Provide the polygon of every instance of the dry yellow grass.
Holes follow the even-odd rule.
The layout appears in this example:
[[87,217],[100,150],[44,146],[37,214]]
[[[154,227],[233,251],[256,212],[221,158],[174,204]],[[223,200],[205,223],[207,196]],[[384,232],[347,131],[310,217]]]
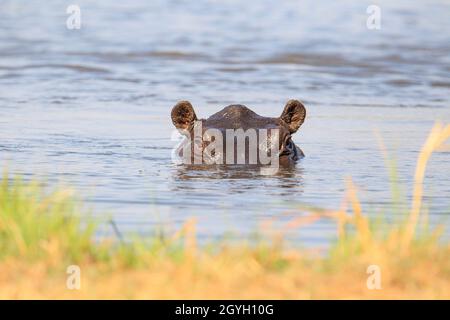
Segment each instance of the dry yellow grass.
[[[67,290],[65,268],[50,269],[46,263],[40,262],[32,265],[18,261],[3,262],[0,268],[1,274],[0,298],[19,299],[27,298],[38,299],[58,298],[65,299],[96,298],[141,299],[332,299],[450,299],[449,266],[448,257],[450,253],[448,249],[437,252],[425,252],[403,258],[381,257],[352,259],[336,266],[325,266],[323,261],[310,261],[298,256],[285,256],[287,266],[280,270],[274,270],[257,259],[252,252],[237,250],[229,250],[217,256],[205,256],[192,261],[187,260],[180,263],[169,261],[160,261],[144,268],[117,267],[112,269],[98,264],[81,263],[81,290]],[[382,273],[382,290],[369,290],[366,286],[367,275],[366,270],[370,263],[379,263]]]
[[[417,232],[421,220],[423,185],[427,162],[433,151],[441,147],[450,136],[450,125],[444,126],[438,124],[432,130],[420,154],[416,170],[412,204],[403,221],[393,225],[381,224],[368,218],[359,202],[356,188],[349,179],[347,193],[341,208],[331,211],[301,208],[310,215],[293,219],[280,233],[265,241],[249,244],[217,244],[211,247],[198,247],[195,240],[195,220],[189,220],[181,231],[165,239],[139,240],[127,245],[108,242],[96,243],[92,242],[93,226],[81,227],[76,208],[69,194],[62,192],[46,195],[38,184],[28,184],[18,181],[10,182],[5,176],[0,187],[0,299],[43,299],[54,298],[77,299],[85,298],[152,299],[450,299],[450,245],[438,241],[441,229]],[[282,232],[313,222],[318,219],[334,219],[337,223],[338,240],[324,257],[290,246],[282,240]],[[81,289],[69,290],[66,285],[67,278],[66,267],[76,263],[81,269]],[[370,265],[379,266],[381,273],[381,289],[367,289],[368,276],[367,270]]]

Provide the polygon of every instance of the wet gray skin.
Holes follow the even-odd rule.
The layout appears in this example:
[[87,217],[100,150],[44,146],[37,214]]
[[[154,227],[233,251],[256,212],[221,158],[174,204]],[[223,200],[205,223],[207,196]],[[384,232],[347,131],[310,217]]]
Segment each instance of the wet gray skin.
[[[282,166],[292,166],[298,160],[304,157],[304,152],[292,141],[292,135],[296,133],[305,120],[306,114],[306,110],[303,104],[297,100],[288,100],[280,117],[276,118],[260,116],[250,109],[243,105],[230,105],[206,119],[198,119],[193,107],[189,101],[179,101],[173,108],[171,114],[173,124],[180,132],[194,140],[194,127],[201,122],[202,128],[202,134],[209,129],[216,129],[221,132],[224,140],[223,159],[226,159],[227,148],[226,147],[226,129],[242,129],[245,131],[249,129],[255,129],[258,133],[260,129],[266,129],[270,135],[271,129],[279,129],[279,139],[278,148],[279,164]],[[249,164],[249,141],[246,141],[245,154],[245,163]],[[202,151],[206,148],[209,143],[203,141],[201,144]],[[256,147],[259,155],[259,150],[260,142]],[[257,164],[261,164],[259,157],[257,157]],[[236,163],[236,144],[235,147],[235,161],[232,163]]]

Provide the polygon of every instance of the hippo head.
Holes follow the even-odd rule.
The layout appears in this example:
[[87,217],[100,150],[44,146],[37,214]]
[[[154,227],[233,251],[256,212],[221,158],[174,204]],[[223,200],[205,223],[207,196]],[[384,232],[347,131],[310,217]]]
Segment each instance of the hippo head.
[[[171,116],[174,126],[189,139],[184,140],[189,142],[190,149],[186,149],[191,161],[195,154],[202,154],[198,163],[243,164],[268,164],[262,161],[261,152],[266,151],[272,156],[276,156],[277,163],[284,166],[292,164],[304,156],[300,148],[295,145],[291,137],[298,130],[305,120],[306,112],[304,105],[299,100],[288,100],[280,117],[275,118],[260,116],[243,105],[230,105],[206,119],[198,119],[190,101],[180,101],[172,109]],[[243,148],[239,148],[239,137],[239,133],[243,134]],[[250,152],[253,144],[256,157]],[[215,142],[215,147],[211,148],[211,142]],[[265,141],[262,134],[268,136]],[[232,147],[228,144],[233,141]]]

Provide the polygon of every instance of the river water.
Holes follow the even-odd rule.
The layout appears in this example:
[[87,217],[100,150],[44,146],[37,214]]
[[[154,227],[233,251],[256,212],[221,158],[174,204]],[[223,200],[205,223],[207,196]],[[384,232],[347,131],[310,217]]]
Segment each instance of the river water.
[[[352,176],[368,214],[393,213],[386,209],[391,201],[389,178],[378,140],[382,138],[391,156],[397,160],[399,181],[406,197],[410,196],[416,159],[428,132],[436,121],[450,122],[450,1],[379,1],[381,29],[367,29],[369,2],[361,1],[143,1],[75,1],[81,11],[81,28],[72,30],[66,27],[68,1],[29,2],[1,0],[0,5],[0,165],[27,178],[42,178],[52,185],[61,183],[74,187],[99,218],[111,217],[121,232],[147,234],[162,226],[171,230],[177,229],[190,217],[197,217],[197,234],[202,239],[216,239],[229,234],[248,236],[267,220],[279,225],[298,215],[300,204],[338,209],[344,195],[346,178]],[[294,139],[307,155],[295,168],[273,176],[262,176],[251,170],[189,170],[171,161],[173,126],[170,119],[170,109],[179,99],[191,100],[198,116],[206,117],[233,103],[244,104],[263,116],[279,116],[286,101],[291,98],[302,99],[307,109],[307,119]],[[432,156],[426,178],[425,199],[432,223],[447,223],[450,206],[450,152],[441,151]],[[323,246],[336,235],[333,221],[321,220],[294,231],[292,235],[302,245]]]

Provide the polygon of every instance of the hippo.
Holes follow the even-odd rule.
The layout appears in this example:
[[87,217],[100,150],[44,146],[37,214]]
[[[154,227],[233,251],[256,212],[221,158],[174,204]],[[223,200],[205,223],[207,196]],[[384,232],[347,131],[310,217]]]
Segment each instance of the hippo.
[[[174,125],[181,133],[187,137],[186,141],[192,142],[186,152],[193,152],[189,157],[193,159],[195,154],[205,154],[211,143],[218,141],[217,137],[222,133],[225,142],[235,141],[236,136],[231,139],[227,133],[240,130],[245,134],[244,140],[244,153],[240,148],[242,155],[241,159],[238,147],[230,148],[221,141],[216,145],[209,158],[203,155],[197,163],[207,164],[216,163],[227,163],[249,164],[251,160],[258,165],[263,163],[261,154],[252,158],[249,153],[252,137],[256,138],[254,145],[258,152],[267,151],[267,142],[272,137],[277,138],[276,143],[271,144],[270,154],[277,157],[276,162],[283,166],[291,166],[304,156],[303,151],[292,141],[292,135],[296,133],[305,120],[306,110],[302,102],[292,99],[287,102],[281,115],[277,118],[260,116],[246,106],[239,104],[230,105],[206,119],[198,119],[192,105],[189,101],[179,101],[173,108],[171,112],[171,118]],[[260,133],[267,133],[268,140],[262,140]],[[200,131],[200,142],[197,136],[196,131]],[[214,139],[209,132],[213,133]]]

